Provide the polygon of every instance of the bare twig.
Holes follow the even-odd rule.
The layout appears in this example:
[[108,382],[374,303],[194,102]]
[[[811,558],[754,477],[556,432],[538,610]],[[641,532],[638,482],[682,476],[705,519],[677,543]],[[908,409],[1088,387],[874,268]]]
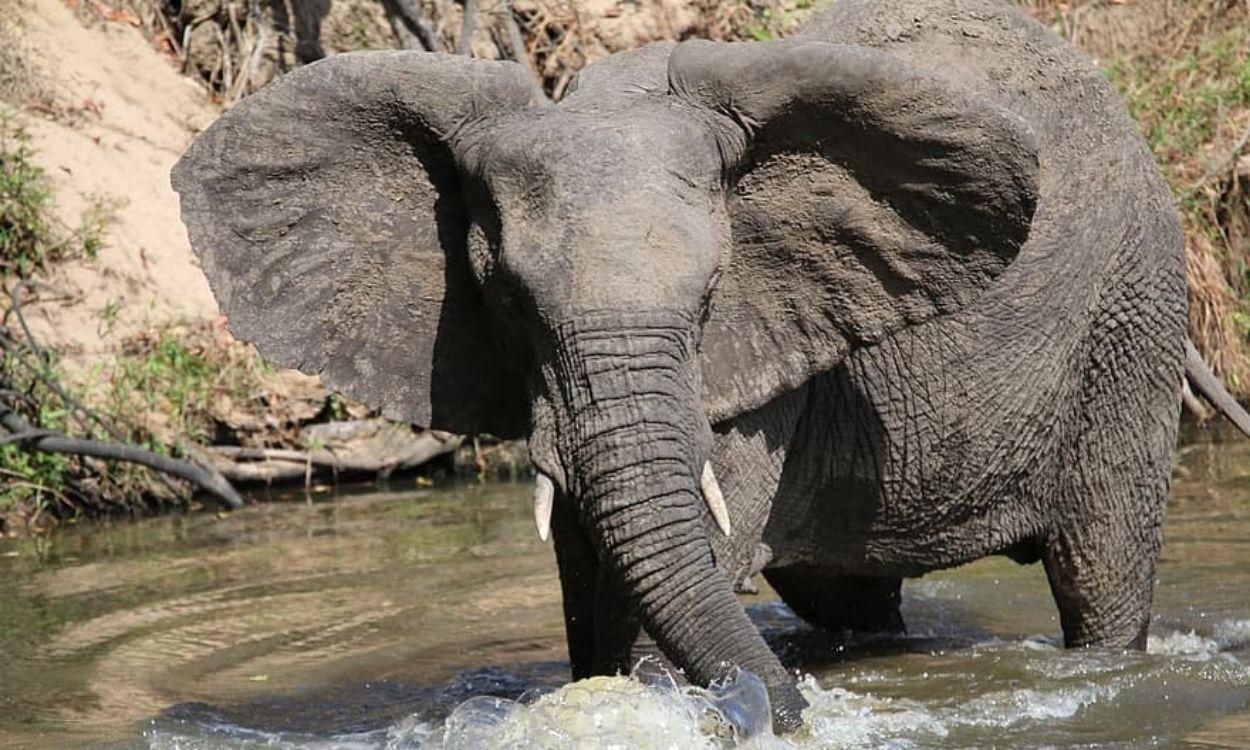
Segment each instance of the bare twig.
[[181,62],[185,64],[186,54],[184,48],[175,34],[169,22],[161,8],[156,7],[151,11],[157,18],[162,28],[170,43],[172,49]]
[[542,82],[529,57],[521,30],[517,21],[513,2],[509,0],[504,6],[500,15],[502,23],[513,60],[524,67],[529,74],[536,89],[542,92]]
[[477,21],[477,5],[476,0],[463,0],[462,6],[463,10],[463,16],[459,38],[457,42],[457,55],[472,56],[472,43]]
[[191,34],[194,30],[196,24],[192,23],[188,23],[183,30],[182,39],[182,46],[183,54],[181,58],[180,73],[186,74],[188,65],[190,58],[188,53]]
[[33,335],[21,310],[21,292],[25,289],[34,289],[34,283],[28,280],[23,280],[13,285],[9,290],[9,295],[13,312],[17,317],[22,331],[25,336],[32,351],[42,364],[46,366],[50,364],[50,360]]
[[[65,493],[45,485],[21,479],[7,483],[9,487],[18,488],[24,488],[32,491],[37,494],[44,493],[52,497],[59,503],[70,508],[74,507],[72,503]],[[30,525],[35,526],[42,512],[40,507],[30,519]]]
[[554,87],[550,98],[557,101],[561,99],[576,73],[571,69],[565,69],[561,74]]
[[413,34],[424,49],[431,52],[444,52],[445,48],[439,38],[431,28],[422,14],[419,8],[413,0],[383,0],[386,7],[399,18],[404,27]]
[[1189,188],[1190,193],[1197,192],[1212,180],[1234,166],[1243,149],[1250,143],[1250,126],[1247,126],[1224,159],[1217,163],[1217,165],[1207,170],[1202,177]]

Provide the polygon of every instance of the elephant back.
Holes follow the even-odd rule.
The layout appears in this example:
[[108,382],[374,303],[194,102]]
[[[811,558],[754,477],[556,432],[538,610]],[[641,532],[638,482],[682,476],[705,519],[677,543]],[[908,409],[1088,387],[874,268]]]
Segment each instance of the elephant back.
[[[1171,304],[1184,299],[1183,246],[1171,195],[1147,146],[1115,90],[1089,57],[1054,34],[1013,5],[999,0],[840,0],[832,9],[813,18],[798,36],[831,43],[856,44],[880,49],[949,78],[992,99],[1023,120],[1036,138],[1039,163],[1039,201],[1031,236],[1012,269],[999,280],[1000,294],[1018,298],[1025,288],[1045,277],[1065,291],[1044,299],[1071,313],[1071,294],[1089,301],[1144,267],[1159,272],[1151,284],[1167,286],[1157,297]],[[986,304],[996,304],[1003,299],[990,293]]]
[[922,68],[950,77],[983,95],[990,95],[1029,123],[1043,150],[1063,152],[1080,146],[1095,133],[1111,133],[1123,140],[1136,133],[1116,94],[1088,57],[1044,28],[1015,6],[996,0],[841,0],[830,10],[815,17],[800,31],[799,36],[832,43],[855,44],[882,49]]

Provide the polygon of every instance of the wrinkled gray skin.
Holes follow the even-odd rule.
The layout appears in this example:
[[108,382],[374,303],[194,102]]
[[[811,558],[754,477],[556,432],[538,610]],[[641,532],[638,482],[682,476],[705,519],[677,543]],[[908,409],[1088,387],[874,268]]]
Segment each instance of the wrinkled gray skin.
[[[293,72],[238,105],[200,138],[174,172],[190,234],[233,330],[278,363],[304,369],[394,417],[453,431],[530,437],[533,461],[557,486],[554,526],[574,676],[617,670],[653,646],[702,684],[736,663],[765,678],[779,727],[794,726],[804,701],[735,598],[734,588],[759,568],[795,611],[818,626],[897,630],[899,580],[999,553],[1045,564],[1068,645],[1143,646],[1179,411],[1187,307],[1180,236],[1166,187],[1112,89],[1087,60],[1011,7],[986,0],[843,0],[792,41],[654,45],[588,66],[570,97],[549,106],[516,65],[410,52],[344,54]],[[700,469],[710,457],[728,502],[733,535],[718,531],[699,492]]]

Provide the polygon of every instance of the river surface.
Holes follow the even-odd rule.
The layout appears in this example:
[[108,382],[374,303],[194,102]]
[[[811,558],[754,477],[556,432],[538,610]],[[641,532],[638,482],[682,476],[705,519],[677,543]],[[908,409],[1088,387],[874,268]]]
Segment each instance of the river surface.
[[532,531],[527,486],[462,484],[421,489],[408,481],[385,492],[276,497],[227,516],[206,513],[87,525],[43,539],[0,539],[0,747],[129,750],[409,750],[417,748],[1145,748],[1250,748],[1250,441],[1192,431],[1179,457],[1147,653],[1065,652],[1042,569],[997,558],[904,584],[905,637],[863,642],[813,634],[765,592],[751,600],[750,612],[772,642],[799,663],[810,705],[802,731],[780,740],[767,732],[757,688],[749,674],[716,691],[675,688],[656,670],[569,686],[553,553]]

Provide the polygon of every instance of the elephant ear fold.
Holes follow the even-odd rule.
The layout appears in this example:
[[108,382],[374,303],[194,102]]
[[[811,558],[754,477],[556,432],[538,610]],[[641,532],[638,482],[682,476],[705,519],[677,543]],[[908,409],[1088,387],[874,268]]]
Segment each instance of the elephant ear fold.
[[921,71],[889,54],[868,48],[803,41],[733,44],[686,41],[669,58],[671,92],[708,111],[730,171],[728,205],[732,231],[732,256],[713,293],[701,347],[705,406],[714,422],[750,409],[838,364],[851,350],[878,342],[896,330],[965,308],[1009,265],[1027,239],[1037,198],[1038,164],[1034,139],[1026,124],[997,104],[942,77]]
[[468,263],[466,241],[469,222],[455,164],[454,143],[478,121],[543,102],[519,65],[416,52],[374,52],[337,55],[289,73],[236,105],[200,136],[172,171],[189,236],[232,331],[273,362],[323,376],[326,385],[380,410],[386,417],[462,433],[487,432],[513,437],[527,430],[527,401],[520,378],[512,375],[502,361]]

